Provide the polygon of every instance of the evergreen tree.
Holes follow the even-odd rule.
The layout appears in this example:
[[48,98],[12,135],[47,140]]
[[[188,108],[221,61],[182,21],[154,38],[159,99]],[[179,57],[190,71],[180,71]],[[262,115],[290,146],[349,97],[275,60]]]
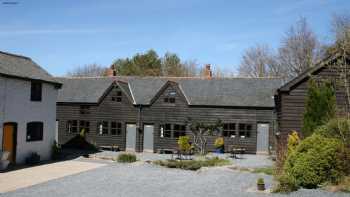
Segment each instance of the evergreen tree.
[[335,92],[332,84],[328,81],[320,82],[318,85],[314,79],[310,79],[308,89],[305,111],[303,117],[303,124],[302,133],[304,137],[308,137],[313,133],[316,128],[324,124],[334,117],[336,113],[335,108],[336,110],[336,101]]

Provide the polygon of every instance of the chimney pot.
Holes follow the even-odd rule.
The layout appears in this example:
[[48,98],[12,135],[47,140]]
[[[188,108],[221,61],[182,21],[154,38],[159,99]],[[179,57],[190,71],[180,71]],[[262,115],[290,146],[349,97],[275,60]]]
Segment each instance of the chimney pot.
[[116,71],[114,69],[108,68],[106,71],[106,75],[109,77],[117,76],[116,75]]
[[212,77],[211,64],[206,64],[205,67],[205,73],[204,71],[205,76],[207,79],[211,79]]

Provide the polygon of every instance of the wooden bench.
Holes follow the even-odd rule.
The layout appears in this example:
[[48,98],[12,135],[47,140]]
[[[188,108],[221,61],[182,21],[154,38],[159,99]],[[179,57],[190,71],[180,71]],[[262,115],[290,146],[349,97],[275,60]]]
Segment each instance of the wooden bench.
[[[246,150],[245,148],[236,146],[230,146],[230,153],[232,158],[237,159],[241,159],[243,158],[242,155],[245,154]],[[238,155],[241,155],[239,158]]]
[[118,148],[120,147],[115,145],[111,145],[109,146],[99,146],[99,149],[104,150],[117,151],[121,150]]

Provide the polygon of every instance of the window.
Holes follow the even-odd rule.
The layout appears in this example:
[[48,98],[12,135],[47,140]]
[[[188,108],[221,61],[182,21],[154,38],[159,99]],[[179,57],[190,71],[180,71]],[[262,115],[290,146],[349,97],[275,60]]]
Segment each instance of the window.
[[164,131],[164,137],[169,138],[171,137],[171,124],[165,124]]
[[175,103],[176,99],[175,100],[176,93],[177,92],[173,90],[171,91],[165,96],[164,101],[166,103]]
[[122,124],[118,122],[111,122],[111,135],[121,135],[122,128]]
[[77,133],[78,129],[78,121],[76,120],[71,120],[67,121],[67,132],[70,133]]
[[113,100],[111,101],[121,102],[122,100],[122,92],[118,90],[119,91],[116,91],[115,95],[113,95],[111,99]]
[[80,133],[83,129],[85,133],[89,133],[90,129],[90,122],[88,121],[80,120],[79,125],[79,127]]
[[242,138],[249,137],[251,136],[252,126],[251,124],[239,124],[239,136]]
[[27,136],[26,141],[42,141],[43,139],[43,122],[30,122],[28,123],[27,124]]
[[32,81],[31,84],[31,101],[41,101],[42,99],[42,83],[36,81]]
[[225,123],[223,126],[223,136],[226,137],[235,137],[236,135],[236,124],[234,123]]
[[89,114],[90,113],[89,109],[90,111],[90,106],[89,106],[84,105],[80,106],[80,114]]
[[99,122],[97,125],[97,131],[99,135],[108,135],[108,121],[101,121],[103,122]]
[[186,134],[186,127],[185,125],[181,125],[175,124],[174,127],[174,138],[179,138],[181,136],[185,136]]

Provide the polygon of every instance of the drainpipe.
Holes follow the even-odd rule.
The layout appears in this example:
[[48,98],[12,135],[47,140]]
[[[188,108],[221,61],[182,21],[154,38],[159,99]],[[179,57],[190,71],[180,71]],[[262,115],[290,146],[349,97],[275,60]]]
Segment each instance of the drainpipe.
[[[141,123],[142,119],[142,105],[139,105],[138,108],[138,113],[137,124],[137,128],[139,137],[138,138],[140,143],[142,140],[142,121]],[[141,145],[142,144],[138,143],[139,147],[138,148],[138,152],[141,152]]]

